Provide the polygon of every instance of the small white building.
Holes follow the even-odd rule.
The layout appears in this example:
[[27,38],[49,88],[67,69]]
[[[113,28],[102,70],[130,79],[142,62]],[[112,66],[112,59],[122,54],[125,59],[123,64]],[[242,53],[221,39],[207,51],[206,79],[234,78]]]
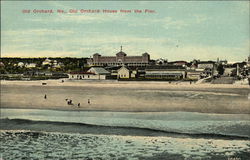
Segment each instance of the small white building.
[[191,80],[199,80],[200,79],[203,72],[203,70],[187,70],[186,73],[186,79]]
[[28,64],[29,63],[25,64],[25,67],[28,68],[35,68],[36,66],[36,64],[34,63],[30,63]]
[[185,67],[181,66],[170,65],[166,65],[164,66],[150,66],[146,67],[145,72],[145,78],[150,79],[181,79],[185,78],[186,73],[185,71]]
[[97,75],[104,75],[109,76],[110,74],[110,72],[105,69],[101,67],[91,67],[87,72],[93,73]]
[[197,68],[202,69],[213,69],[214,67],[215,62],[211,61],[200,61],[199,63],[198,61]]
[[106,79],[106,76],[104,75],[98,75],[93,73],[87,72],[72,72],[68,74],[69,78],[69,79],[74,80],[101,80]]
[[46,58],[43,62],[42,65],[52,65],[52,63],[50,59]]
[[120,79],[121,78],[122,79],[127,78],[131,78],[131,71],[127,68],[124,66],[123,66],[119,69],[118,69],[117,73],[118,72],[117,76],[119,77],[116,77]]
[[16,65],[19,67],[24,67],[25,66],[23,62],[20,62]]
[[72,72],[68,74],[69,78],[69,79],[82,80],[102,80],[107,79],[108,76],[110,76],[110,72],[109,72],[103,68],[99,67],[94,67],[90,68],[87,72]]

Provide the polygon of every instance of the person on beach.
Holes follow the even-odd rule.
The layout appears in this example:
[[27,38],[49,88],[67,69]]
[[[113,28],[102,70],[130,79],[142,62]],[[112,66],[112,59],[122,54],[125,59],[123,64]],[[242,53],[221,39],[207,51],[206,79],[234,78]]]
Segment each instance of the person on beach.
[[68,105],[72,105],[72,100],[70,99],[67,101]]
[[90,104],[90,99],[88,99],[88,104]]
[[80,108],[80,103],[78,103],[78,108]]
[[47,99],[47,95],[45,93],[44,99]]

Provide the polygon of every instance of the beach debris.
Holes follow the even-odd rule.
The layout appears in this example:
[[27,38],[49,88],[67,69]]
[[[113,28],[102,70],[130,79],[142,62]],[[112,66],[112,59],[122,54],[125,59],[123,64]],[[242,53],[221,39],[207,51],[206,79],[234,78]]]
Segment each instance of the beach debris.
[[47,83],[43,82],[42,85],[47,85]]

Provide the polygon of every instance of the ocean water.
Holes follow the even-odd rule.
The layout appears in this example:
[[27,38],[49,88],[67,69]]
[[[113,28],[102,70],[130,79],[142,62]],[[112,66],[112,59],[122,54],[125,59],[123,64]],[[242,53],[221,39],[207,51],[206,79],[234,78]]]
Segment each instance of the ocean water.
[[250,155],[250,118],[249,114],[216,114],[189,112],[117,112],[83,111],[63,111],[49,110],[27,109],[1,109],[1,124],[0,128],[1,152],[2,159],[221,159],[236,158],[247,159]]

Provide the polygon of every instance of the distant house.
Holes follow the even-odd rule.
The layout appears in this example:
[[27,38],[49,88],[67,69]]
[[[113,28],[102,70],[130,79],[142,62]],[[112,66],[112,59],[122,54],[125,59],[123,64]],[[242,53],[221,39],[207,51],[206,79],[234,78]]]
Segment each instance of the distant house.
[[19,67],[24,67],[25,66],[23,62],[20,62],[16,65]]
[[60,62],[57,62],[57,60],[54,60],[52,66],[52,68],[62,68],[60,67],[64,66],[64,64]]
[[117,70],[118,73],[117,78],[121,79],[128,78],[138,78],[142,76],[144,77],[145,75],[145,67],[133,66],[122,66],[121,68]]
[[215,64],[215,62],[211,61],[199,61],[197,64],[197,68],[202,69],[213,69]]
[[234,71],[236,75],[237,67],[238,66],[235,66],[231,64],[232,65],[228,64],[228,65],[224,65],[224,71],[223,75],[226,76],[231,76],[233,73]]
[[169,64],[179,66],[186,66],[188,63],[185,61],[174,61],[172,62],[167,63]]
[[118,78],[124,79],[125,78],[131,78],[131,72],[127,67],[123,66],[119,69],[118,69],[117,73],[118,71],[118,76],[117,74]]
[[166,65],[168,61],[167,59],[160,58],[156,60],[155,63],[157,65]]
[[29,63],[25,64],[25,67],[28,68],[35,68],[36,66],[36,64],[34,63],[30,63],[28,64]]
[[4,67],[5,66],[3,62],[0,62],[0,67]]
[[181,66],[169,65],[165,65],[163,66],[150,66],[146,67],[145,72],[145,78],[150,79],[180,79],[185,78],[186,73],[185,71],[185,67]]
[[101,75],[110,76],[110,72],[105,69],[101,67],[92,67],[86,72],[89,72],[93,73],[97,75]]
[[117,79],[118,75],[118,70],[122,67],[120,66],[108,66],[104,68],[106,69],[106,70],[110,72],[110,77],[113,79]]
[[96,79],[104,79],[104,77],[97,75],[93,73],[87,72],[72,72],[68,74],[69,79],[74,80],[82,80],[87,79],[91,80]]
[[200,79],[203,72],[203,70],[196,70],[190,69],[192,70],[187,70],[186,73],[186,79],[189,80],[199,80]]
[[86,79],[91,80],[102,80],[106,79],[110,76],[110,72],[109,72],[103,68],[99,67],[91,67],[88,71],[76,72],[72,72],[68,74],[69,79],[82,80]]
[[42,62],[42,65],[52,65],[52,60],[51,60],[47,58]]

